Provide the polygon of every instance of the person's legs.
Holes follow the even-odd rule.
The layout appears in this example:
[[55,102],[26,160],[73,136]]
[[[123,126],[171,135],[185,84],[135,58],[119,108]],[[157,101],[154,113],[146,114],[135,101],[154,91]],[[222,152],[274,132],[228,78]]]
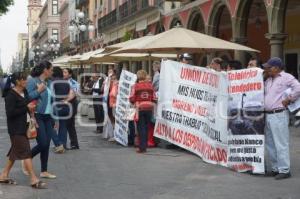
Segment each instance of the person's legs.
[[96,128],[99,133],[100,131],[100,115],[99,117],[100,112],[99,105],[100,101],[96,99],[94,99],[93,102],[94,104],[93,105],[95,118],[96,126],[98,128]]
[[[47,139],[46,132],[45,119],[43,115],[41,114],[36,114],[36,120],[39,127],[40,128],[37,128],[38,133],[36,138],[37,144],[36,146],[32,148],[32,158],[34,157],[42,151],[47,147]],[[52,136],[52,131],[51,134]]]
[[271,129],[273,118],[271,114],[267,114],[266,117],[265,135],[265,139],[266,149],[268,153],[272,170],[274,172],[278,172],[277,161],[277,154],[273,138],[272,129]]
[[54,143],[55,147],[57,147],[61,145],[63,143],[61,143],[58,135],[56,130],[54,128],[52,134],[51,138],[53,143]]
[[0,179],[3,180],[8,179],[9,174],[11,169],[13,166],[15,161],[10,161],[12,160],[8,159],[4,168],[0,175]]
[[129,146],[133,146],[134,145],[135,135],[135,128],[134,121],[129,121],[128,125],[129,127],[128,143]]
[[66,120],[61,119],[60,121],[59,119],[59,126],[58,137],[60,141],[63,145],[66,150],[67,146],[67,131],[66,124]]
[[50,115],[46,115],[45,118],[44,122],[45,128],[45,136],[43,150],[41,152],[41,157],[40,155],[41,161],[41,172],[47,172],[49,152],[51,137],[53,129],[53,127],[51,121],[52,120]]
[[146,115],[144,111],[139,111],[139,119],[137,123],[138,130],[140,143],[139,145],[139,149],[142,151],[145,151],[147,147],[147,130],[146,123],[147,125],[146,120]]
[[99,131],[102,132],[103,132],[104,122],[105,117],[104,119],[105,116],[104,109],[102,104],[100,104],[98,110],[99,108],[99,114],[98,112],[99,116]]
[[77,139],[77,134],[75,126],[75,116],[74,114],[71,118],[66,121],[67,123],[66,125],[69,136],[71,149],[73,147],[79,148],[78,137]]
[[273,115],[275,116],[272,122],[272,126],[271,126],[273,138],[276,150],[277,164],[279,174],[280,173],[289,173],[290,171],[290,165],[289,144],[289,127],[288,129],[289,119],[288,113],[289,112],[285,111],[284,112],[275,114]]
[[39,180],[36,175],[33,169],[32,159],[25,159],[24,162],[24,164],[29,174],[30,178],[31,184],[34,184],[38,182]]

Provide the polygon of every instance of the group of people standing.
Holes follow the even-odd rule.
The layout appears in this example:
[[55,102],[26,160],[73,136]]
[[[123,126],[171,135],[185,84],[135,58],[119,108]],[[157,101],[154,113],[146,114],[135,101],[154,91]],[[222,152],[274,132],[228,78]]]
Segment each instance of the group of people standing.
[[[22,160],[23,170],[24,174],[30,176],[31,184],[32,188],[46,188],[46,183],[38,179],[33,169],[32,160],[35,156],[40,155],[41,169],[40,178],[55,179],[56,176],[48,171],[48,161],[51,139],[55,146],[55,152],[62,153],[67,149],[80,149],[79,147],[75,125],[75,118],[77,107],[77,100],[76,95],[79,88],[77,82],[72,77],[72,69],[62,69],[58,67],[53,67],[51,63],[47,61],[43,61],[32,69],[30,76],[22,72],[13,73],[6,82],[7,87],[3,94],[5,98],[5,106],[7,118],[7,124],[11,142],[11,147],[8,154],[8,159],[5,167],[0,175],[0,183],[16,184],[16,182],[9,177],[10,170],[16,160]],[[27,133],[30,120],[34,122],[37,132],[36,141],[36,145],[31,149]],[[71,143],[69,148],[67,145],[67,136],[68,132]]]
[[[154,111],[156,100],[156,96],[159,86],[159,80],[160,62],[156,61],[153,64],[153,69],[154,73],[153,80],[145,70],[141,70],[137,71],[137,82],[131,87],[130,101],[135,108],[136,114],[134,118],[129,121],[128,129],[128,145],[131,146],[135,145],[138,146],[137,153],[145,153],[148,146],[155,146],[152,140],[154,124]],[[112,129],[108,134],[109,141],[115,141],[113,132],[115,121],[116,105],[118,92],[119,76],[112,67],[108,71],[107,77],[99,76],[95,75],[91,78],[93,83],[91,85],[88,81],[85,86],[85,93],[92,95],[96,126],[96,133],[103,133],[106,125],[104,121],[105,113],[104,107],[107,107],[107,113],[109,121],[112,125]],[[108,92],[105,92],[106,85],[109,84],[108,88]],[[150,137],[151,141],[149,144],[148,137]]]

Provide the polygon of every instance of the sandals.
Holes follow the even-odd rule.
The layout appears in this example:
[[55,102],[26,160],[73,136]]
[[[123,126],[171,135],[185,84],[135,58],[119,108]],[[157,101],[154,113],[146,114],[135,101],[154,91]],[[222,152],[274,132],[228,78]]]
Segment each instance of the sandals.
[[41,181],[36,182],[38,183],[32,184],[31,183],[31,187],[35,189],[47,189],[47,184]]
[[0,179],[0,183],[5,184],[13,185],[17,185],[17,182],[12,179],[2,179],[1,181]]

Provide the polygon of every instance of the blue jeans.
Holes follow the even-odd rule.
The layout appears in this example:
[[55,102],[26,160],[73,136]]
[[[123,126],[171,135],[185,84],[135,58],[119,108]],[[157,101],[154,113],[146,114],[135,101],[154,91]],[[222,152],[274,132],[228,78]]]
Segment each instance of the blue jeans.
[[[52,141],[56,147],[60,146],[62,144],[59,139],[56,129],[53,128],[52,135]],[[54,119],[52,122],[52,125],[54,128],[55,124]]]
[[39,113],[35,114],[35,115],[39,128],[37,129],[38,133],[36,138],[37,144],[36,146],[32,148],[32,157],[34,157],[38,154],[40,153],[41,167],[41,172],[45,172],[47,171],[48,163],[49,151],[51,139],[53,131],[52,120],[51,115],[47,114],[37,114]]
[[66,124],[68,122],[65,120],[59,120],[58,136],[58,138],[61,145],[62,143],[65,149],[67,146],[67,128]]
[[265,144],[266,142],[266,149],[269,155],[272,171],[282,173],[287,173],[290,171],[290,167],[289,144],[289,130],[288,126],[289,122],[289,118],[288,111],[272,114],[266,114],[266,123],[265,130],[266,136],[265,134],[266,139]]
[[147,146],[148,136],[148,125],[150,124],[152,116],[152,111],[139,111],[139,118],[137,124],[137,125],[139,136],[140,143],[139,148],[141,150],[146,150]]

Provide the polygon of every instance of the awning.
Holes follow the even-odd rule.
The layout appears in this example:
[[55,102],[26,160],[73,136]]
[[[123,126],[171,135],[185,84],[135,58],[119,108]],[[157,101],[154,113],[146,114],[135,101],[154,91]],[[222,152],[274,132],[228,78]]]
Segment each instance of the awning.
[[147,27],[147,19],[142,19],[144,20],[141,20],[137,22],[136,23],[136,31],[141,31],[146,29]]

